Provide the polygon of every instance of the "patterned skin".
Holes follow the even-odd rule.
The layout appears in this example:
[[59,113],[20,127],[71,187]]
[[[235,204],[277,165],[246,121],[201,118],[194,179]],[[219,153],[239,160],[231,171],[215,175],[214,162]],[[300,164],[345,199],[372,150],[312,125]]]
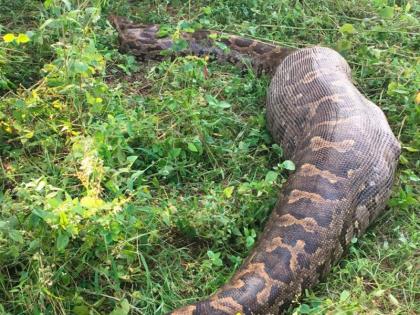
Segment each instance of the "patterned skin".
[[[317,283],[340,258],[354,236],[360,236],[383,210],[390,193],[400,151],[400,145],[392,132],[382,111],[362,95],[352,83],[348,63],[336,52],[328,48],[316,47],[294,50],[258,41],[233,36],[221,37],[221,41],[230,48],[225,52],[213,44],[209,30],[181,35],[190,45],[182,54],[211,55],[216,59],[240,64],[247,58],[258,72],[264,71],[272,75],[267,101],[267,116],[268,128],[275,141],[284,148],[285,156],[296,163],[296,171],[288,180],[282,190],[262,235],[249,257],[229,282],[208,299],[174,311],[169,314],[180,315],[277,314],[303,291]],[[143,26],[133,24],[122,18],[112,16],[110,20],[118,30],[122,49],[142,58],[161,58],[160,51],[172,47],[172,39],[156,37],[159,26]]]

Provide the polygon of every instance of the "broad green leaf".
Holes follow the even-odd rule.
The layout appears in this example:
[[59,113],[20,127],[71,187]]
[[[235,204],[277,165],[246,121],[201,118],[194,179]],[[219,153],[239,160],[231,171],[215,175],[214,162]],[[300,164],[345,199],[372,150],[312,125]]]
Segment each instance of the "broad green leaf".
[[231,50],[229,48],[225,43],[221,42],[215,42],[215,45],[223,51],[223,52],[227,53]]
[[231,104],[225,101],[220,101],[214,97],[210,95],[206,95],[205,98],[207,101],[209,105],[209,106],[222,109],[226,109],[231,107]]
[[86,99],[88,104],[93,105],[96,103],[96,98],[92,96],[89,92],[86,92]]
[[345,290],[341,292],[340,297],[340,302],[344,302],[344,301],[348,300],[348,299],[350,296],[350,292],[346,290]]
[[379,14],[382,18],[387,19],[389,19],[393,17],[394,15],[394,8],[389,6],[385,6],[385,7],[380,10],[379,9]]
[[169,154],[171,158],[175,158],[179,157],[182,151],[181,148],[174,148],[170,150]]
[[183,39],[176,39],[178,40],[174,40],[174,42],[172,46],[172,50],[176,52],[179,52],[184,50],[188,48],[188,44],[189,45],[187,41]]
[[178,24],[179,29],[183,31],[184,32],[190,32],[188,33],[194,32],[194,28],[192,27],[190,22],[183,20],[184,21],[180,21]]
[[212,33],[208,35],[209,38],[214,40],[217,39],[218,35],[217,33]]
[[306,304],[301,304],[299,307],[299,313],[302,314],[309,314],[311,313],[311,309],[310,306],[309,306]]
[[387,93],[388,95],[392,95],[396,92],[395,91],[398,87],[398,83],[394,81],[392,81],[388,84]]
[[277,180],[278,174],[278,173],[274,171],[271,171],[267,172],[265,179],[266,182],[271,183],[275,182]]
[[89,308],[85,305],[78,305],[73,308],[73,313],[76,315],[89,315],[90,313],[90,312]]
[[192,152],[198,152],[198,150],[195,144],[191,142],[189,142],[188,145],[188,149]]
[[127,162],[128,162],[130,167],[132,166],[134,162],[138,159],[138,156],[136,155],[132,156],[128,156],[127,158]]
[[248,193],[252,191],[249,183],[244,183],[240,185],[237,190],[239,194],[243,194]]
[[254,244],[255,243],[255,239],[251,236],[247,236],[246,239],[246,246],[247,248],[251,248]]
[[105,187],[107,188],[114,193],[118,193],[119,189],[119,187],[115,180],[111,179],[109,180],[105,183]]
[[274,144],[273,143],[272,148],[276,154],[280,157],[283,156],[283,150],[278,144]]
[[25,243],[24,242],[24,240],[21,232],[17,230],[11,230],[9,233],[10,238],[15,241],[21,244]]
[[171,26],[165,25],[160,25],[159,30],[157,33],[157,37],[160,38],[162,38],[168,36],[171,32],[172,31]]
[[214,254],[215,255],[213,251],[209,250],[207,252],[207,256],[211,259],[213,256],[214,258]]
[[282,167],[282,168],[292,171],[294,171],[296,167],[295,166],[294,162],[290,160],[286,160],[284,161],[283,161],[281,165]]
[[173,172],[174,168],[174,167],[170,165],[166,165],[164,166],[159,170],[158,174],[163,176],[167,176]]
[[73,70],[74,68],[75,73],[84,73],[88,71],[89,67],[84,63],[80,61],[75,61],[73,65]]
[[413,147],[407,146],[403,146],[404,149],[410,152],[414,153],[419,151],[419,149]]
[[9,223],[8,221],[4,221],[0,220],[0,231],[3,231],[1,230],[6,231],[8,228]]
[[216,253],[208,249],[207,254],[212,264],[219,267],[223,265],[223,262],[220,257],[221,254],[218,252],[216,252]]
[[204,14],[209,15],[212,13],[212,8],[209,6],[205,6],[207,7],[203,7],[202,10]]
[[50,18],[51,19],[47,19],[39,28],[41,30],[42,30],[51,24],[51,27],[56,27],[57,21],[58,20],[54,19]]
[[352,46],[352,42],[346,39],[342,39],[337,42],[337,49],[340,51],[344,51],[349,50]]
[[125,300],[122,300],[120,305],[115,308],[110,314],[111,315],[125,315],[129,314],[130,309],[130,305],[127,299],[123,299]]
[[54,0],[45,0],[44,3],[45,8],[48,9],[50,6],[51,8],[51,6],[54,2]]
[[66,233],[60,233],[57,238],[56,243],[57,249],[60,251],[64,250],[67,246],[69,242],[70,239],[68,234]]
[[346,23],[342,25],[339,30],[340,30],[341,33],[346,34],[353,34],[357,32],[353,25],[348,23]]
[[231,104],[225,101],[220,101],[217,106],[218,107],[222,109],[226,109],[231,107]]

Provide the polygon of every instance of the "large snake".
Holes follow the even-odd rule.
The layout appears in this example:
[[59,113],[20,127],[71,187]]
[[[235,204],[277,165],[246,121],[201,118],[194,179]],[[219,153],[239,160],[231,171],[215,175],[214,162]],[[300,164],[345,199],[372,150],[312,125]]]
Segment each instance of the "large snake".
[[[364,97],[352,83],[350,67],[340,54],[330,48],[314,47],[294,50],[259,41],[233,36],[225,36],[215,32],[202,30],[191,33],[181,33],[181,38],[188,44],[181,54],[207,55],[238,64],[247,58],[258,71],[262,70],[272,76],[267,98],[266,113],[268,128],[275,142],[283,147],[286,158],[294,160],[297,171],[291,175],[281,191],[276,205],[255,248],[230,281],[209,298],[173,311],[173,315],[198,315],[277,314],[304,290],[316,284],[340,258],[354,236],[360,236],[372,222],[384,209],[390,193],[401,147],[390,129],[385,116],[379,107]],[[174,40],[170,38],[159,38],[159,25],[137,25],[119,17],[113,16],[109,18],[118,31],[121,49],[142,58],[162,58],[161,51],[173,48]],[[228,49],[218,45],[215,41],[223,43]]]

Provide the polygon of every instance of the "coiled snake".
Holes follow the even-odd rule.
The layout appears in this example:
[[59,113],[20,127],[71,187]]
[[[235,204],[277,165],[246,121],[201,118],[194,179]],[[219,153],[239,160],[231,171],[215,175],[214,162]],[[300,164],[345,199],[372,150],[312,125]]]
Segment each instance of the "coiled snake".
[[[258,243],[242,266],[228,283],[207,299],[171,312],[174,315],[278,314],[285,306],[305,289],[318,282],[340,258],[354,236],[359,236],[383,210],[389,196],[400,151],[400,145],[392,132],[382,111],[362,95],[352,83],[349,66],[340,54],[329,48],[317,47],[294,50],[235,36],[222,36],[218,33],[207,31],[180,34],[189,46],[180,53],[211,56],[234,63],[241,63],[246,57],[258,71],[264,71],[272,76],[266,107],[268,128],[275,142],[282,146],[286,157],[296,163],[296,172],[290,176],[282,191]],[[110,20],[119,32],[121,49],[142,58],[161,58],[161,51],[172,48],[173,39],[158,37],[158,25],[136,25],[123,18],[112,16]],[[216,38],[227,46],[229,50],[221,49],[212,38]]]

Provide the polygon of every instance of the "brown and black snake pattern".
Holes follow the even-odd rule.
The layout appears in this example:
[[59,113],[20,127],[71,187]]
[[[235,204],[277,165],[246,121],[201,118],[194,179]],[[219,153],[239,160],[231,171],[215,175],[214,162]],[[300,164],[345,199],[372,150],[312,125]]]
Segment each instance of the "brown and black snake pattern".
[[[383,209],[389,196],[401,147],[393,134],[382,111],[362,95],[352,83],[348,64],[340,54],[328,48],[316,47],[293,50],[258,41],[232,36],[220,38],[231,50],[224,51],[213,44],[209,31],[182,34],[189,44],[184,54],[209,55],[235,64],[247,57],[257,70],[262,70],[272,75],[267,102],[267,116],[268,128],[274,140],[284,148],[286,158],[294,160],[297,171],[291,175],[281,192],[277,203],[258,243],[246,261],[229,282],[208,299],[172,312],[173,315],[199,315],[276,314],[305,289],[317,283],[340,258],[354,236],[360,236]],[[171,48],[173,41],[168,38],[157,38],[158,25],[145,26],[137,25],[115,16],[110,19],[118,31],[122,49],[143,58],[159,58],[162,50]]]

